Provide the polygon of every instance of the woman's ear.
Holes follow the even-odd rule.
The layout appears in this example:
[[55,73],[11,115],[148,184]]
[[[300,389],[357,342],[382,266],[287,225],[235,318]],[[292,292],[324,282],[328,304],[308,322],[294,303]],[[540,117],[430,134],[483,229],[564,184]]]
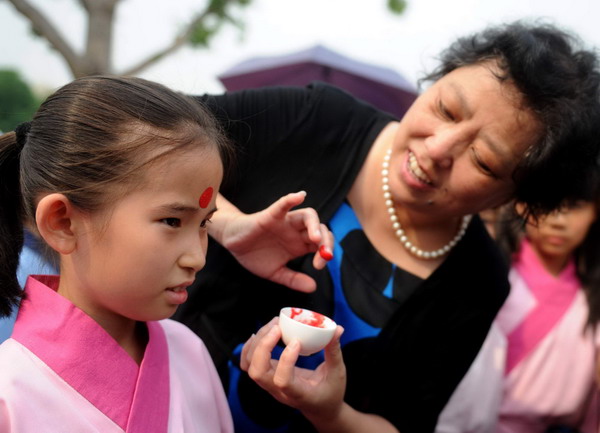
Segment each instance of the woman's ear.
[[75,249],[77,238],[73,219],[75,212],[72,204],[65,195],[57,193],[53,193],[42,198],[38,204],[36,211],[36,221],[38,230],[41,236],[50,247],[61,254],[70,254]]

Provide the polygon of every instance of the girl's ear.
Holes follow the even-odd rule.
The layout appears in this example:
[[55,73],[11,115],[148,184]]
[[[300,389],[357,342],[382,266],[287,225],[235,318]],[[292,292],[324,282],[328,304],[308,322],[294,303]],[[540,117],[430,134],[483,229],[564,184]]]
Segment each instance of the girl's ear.
[[70,254],[75,249],[77,241],[76,232],[74,229],[74,209],[71,203],[65,195],[57,193],[53,193],[42,198],[39,203],[36,210],[36,221],[38,230],[41,236],[50,247],[61,254]]

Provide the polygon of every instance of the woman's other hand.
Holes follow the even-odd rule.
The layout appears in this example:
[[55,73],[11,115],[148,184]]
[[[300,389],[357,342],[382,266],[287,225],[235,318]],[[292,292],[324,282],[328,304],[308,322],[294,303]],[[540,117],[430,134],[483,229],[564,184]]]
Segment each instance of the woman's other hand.
[[278,317],[261,329],[246,342],[243,349],[241,359],[241,368],[260,386],[271,394],[274,398],[283,403],[299,410],[309,419],[336,418],[342,408],[346,383],[346,371],[340,346],[340,337],[344,329],[338,326],[332,340],[325,348],[325,360],[316,370],[312,370],[300,368],[295,365],[299,355],[300,345],[295,339],[284,350],[279,360],[271,359],[271,353],[281,337],[281,331],[278,325]]
[[244,214],[222,196],[218,196],[217,205],[219,210],[212,219],[214,223],[210,228],[210,234],[234,256],[242,266],[259,276],[298,291],[309,292],[316,290],[316,282],[306,274],[294,271],[286,266],[290,260],[314,252],[313,265],[316,269],[322,269],[332,256],[333,235],[327,227],[321,223],[316,211],[311,208],[291,209],[301,204],[307,194],[302,191],[284,196],[262,211],[251,214]]

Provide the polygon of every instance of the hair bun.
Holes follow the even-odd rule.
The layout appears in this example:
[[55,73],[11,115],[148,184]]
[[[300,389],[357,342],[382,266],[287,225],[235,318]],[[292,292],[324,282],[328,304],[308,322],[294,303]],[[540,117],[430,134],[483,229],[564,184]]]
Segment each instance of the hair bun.
[[26,143],[27,137],[31,128],[31,121],[27,121],[20,124],[16,127],[14,131],[15,131],[17,144],[18,145],[20,149],[22,149]]

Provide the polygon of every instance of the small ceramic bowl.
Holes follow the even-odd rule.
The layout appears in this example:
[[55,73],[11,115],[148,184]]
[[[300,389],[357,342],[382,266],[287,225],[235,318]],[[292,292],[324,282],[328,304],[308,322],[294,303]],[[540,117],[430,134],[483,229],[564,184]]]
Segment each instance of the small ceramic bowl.
[[282,340],[287,345],[294,339],[298,340],[301,346],[300,355],[307,356],[315,353],[321,350],[330,342],[334,335],[336,328],[336,323],[329,318],[321,314],[306,309],[289,307],[281,308],[279,319],[279,324],[282,334]]

